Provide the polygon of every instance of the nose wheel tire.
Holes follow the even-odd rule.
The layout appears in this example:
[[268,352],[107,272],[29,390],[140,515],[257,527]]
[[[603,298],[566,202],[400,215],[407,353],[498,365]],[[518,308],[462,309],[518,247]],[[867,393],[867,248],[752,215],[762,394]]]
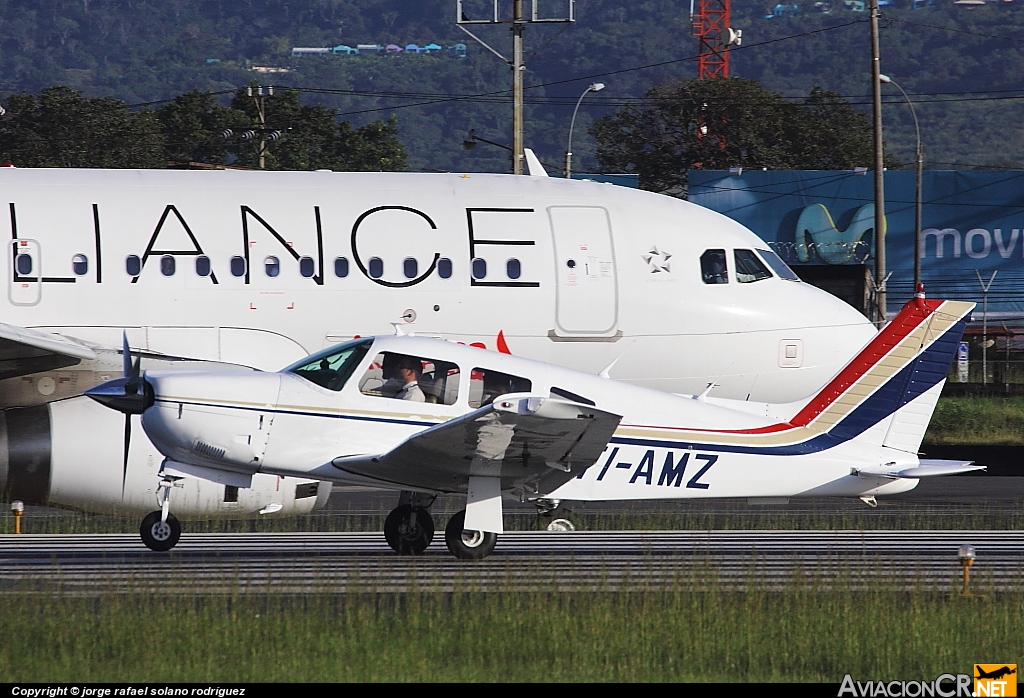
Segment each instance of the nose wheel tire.
[[399,505],[389,514],[384,523],[384,535],[389,546],[400,555],[414,555],[422,553],[431,543],[435,531],[433,519],[427,510],[421,507],[413,507],[409,505]]
[[176,545],[180,537],[181,527],[177,519],[172,515],[168,515],[167,520],[162,522],[162,511],[153,511],[142,520],[140,527],[140,534],[143,542],[149,549],[161,552],[168,551]]
[[494,549],[497,539],[497,533],[477,531],[464,529],[466,511],[462,510],[451,518],[445,528],[445,541],[450,552],[459,559],[481,559],[489,555]]

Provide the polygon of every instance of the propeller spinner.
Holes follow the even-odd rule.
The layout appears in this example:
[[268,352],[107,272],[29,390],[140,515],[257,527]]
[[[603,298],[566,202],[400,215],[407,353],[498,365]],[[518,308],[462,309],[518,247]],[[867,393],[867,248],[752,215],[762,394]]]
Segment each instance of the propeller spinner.
[[123,334],[123,377],[103,383],[85,391],[86,395],[106,406],[128,415],[141,414],[153,404],[153,393],[151,387],[140,374],[140,357],[136,357],[133,363],[126,334]]

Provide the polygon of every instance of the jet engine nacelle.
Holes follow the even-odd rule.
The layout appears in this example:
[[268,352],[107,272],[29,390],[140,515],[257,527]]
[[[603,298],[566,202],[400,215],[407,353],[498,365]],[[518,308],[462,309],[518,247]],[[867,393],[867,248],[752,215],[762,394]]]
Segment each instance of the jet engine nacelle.
[[[83,396],[47,404],[0,411],[0,493],[6,499],[67,507],[100,513],[146,513],[159,506],[157,494],[162,457],[146,436],[136,415],[128,418]],[[306,514],[325,506],[332,487],[327,483],[257,473],[250,488],[239,489],[196,478],[184,478],[171,491],[171,507],[177,517],[237,517],[261,512],[288,515]]]

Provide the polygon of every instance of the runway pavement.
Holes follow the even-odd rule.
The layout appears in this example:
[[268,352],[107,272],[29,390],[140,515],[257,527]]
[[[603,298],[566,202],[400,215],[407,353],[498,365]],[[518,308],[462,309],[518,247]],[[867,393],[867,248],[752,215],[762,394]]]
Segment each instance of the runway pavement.
[[500,535],[494,555],[482,561],[460,561],[447,554],[440,531],[424,555],[402,558],[389,551],[380,533],[297,533],[185,534],[171,553],[154,553],[144,548],[136,535],[0,535],[0,593],[34,592],[87,595],[105,592],[155,592],[173,594],[256,592],[299,593],[538,590],[549,591],[637,590],[687,588],[790,590],[798,588],[958,590],[961,572],[956,555],[960,543],[974,544],[977,557],[971,573],[975,590],[989,591],[1021,590],[1024,585],[1024,532],[1014,531],[773,531],[576,532],[572,533],[519,532]]

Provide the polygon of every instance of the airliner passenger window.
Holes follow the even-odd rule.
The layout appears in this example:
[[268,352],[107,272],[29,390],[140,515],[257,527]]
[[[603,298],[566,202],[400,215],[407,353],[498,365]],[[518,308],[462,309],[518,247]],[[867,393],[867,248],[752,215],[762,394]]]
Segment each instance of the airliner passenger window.
[[383,274],[383,261],[378,257],[373,257],[369,259],[368,269],[370,277],[375,279],[380,278]]
[[141,271],[141,259],[136,255],[129,255],[126,259],[126,271],[128,275],[135,277],[139,275]]
[[233,277],[241,277],[245,275],[246,271],[246,262],[244,258],[236,255],[231,258],[230,263],[230,271]]
[[515,258],[509,258],[506,263],[506,273],[509,279],[515,280],[521,277],[521,264],[519,260]]
[[299,268],[301,276],[305,278],[310,278],[314,276],[315,272],[315,264],[313,258],[306,256],[302,256],[299,261]]
[[24,276],[31,274],[33,267],[33,261],[30,254],[21,253],[16,256],[16,269],[18,274]]
[[403,273],[407,279],[414,279],[418,274],[418,262],[415,258],[409,257],[403,261]]
[[437,271],[440,278],[447,279],[452,276],[452,263],[450,259],[446,258],[439,258],[437,266]]
[[265,272],[268,277],[277,277],[280,272],[280,264],[279,259],[275,256],[269,256],[265,258]]
[[210,275],[211,271],[211,263],[209,258],[204,255],[196,256],[195,265],[195,270],[197,275],[201,277],[206,277]]
[[359,383],[360,392],[367,395],[422,403],[452,405],[458,399],[459,379],[459,369],[456,364],[423,357],[387,352],[378,353]]
[[724,284],[728,283],[728,276],[727,269],[726,254],[724,249],[709,249],[704,252],[700,259],[702,279],[705,284]]
[[474,368],[470,375],[469,390],[469,407],[476,408],[490,404],[496,397],[511,393],[529,392],[532,388],[532,382],[528,379],[511,375],[488,369]]
[[349,273],[349,260],[345,257],[337,257],[334,261],[334,272],[336,277],[341,278],[347,277]]
[[768,265],[769,265],[779,278],[792,281],[800,281],[799,277],[793,271],[774,251],[763,249],[758,249],[757,251]]
[[329,390],[340,391],[362,362],[372,343],[373,339],[360,339],[329,348],[304,359],[286,368],[281,372],[290,372]]
[[487,273],[487,265],[486,260],[479,258],[474,258],[472,261],[472,272],[473,278],[478,280],[486,278]]
[[173,276],[176,269],[176,263],[175,258],[171,255],[163,255],[160,260],[160,269],[163,276]]
[[735,249],[734,256],[736,267],[736,275],[738,283],[750,283],[769,278],[773,275],[755,254],[752,250],[744,249]]
[[80,276],[85,275],[88,271],[88,258],[83,254],[77,254],[73,256],[72,265],[74,274]]

